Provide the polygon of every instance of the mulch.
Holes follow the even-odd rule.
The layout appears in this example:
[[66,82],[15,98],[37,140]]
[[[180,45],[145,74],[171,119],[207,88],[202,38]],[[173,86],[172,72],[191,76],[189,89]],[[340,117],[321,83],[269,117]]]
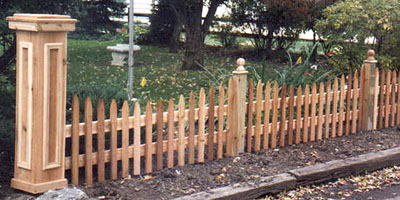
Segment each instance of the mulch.
[[241,182],[246,182],[250,181],[257,184],[257,181],[262,177],[284,172],[293,169],[337,159],[342,159],[368,153],[397,147],[400,142],[400,136],[399,131],[395,128],[389,128],[377,131],[365,131],[350,135],[313,142],[266,150],[255,153],[246,153],[242,154],[237,157],[228,157],[220,160],[208,161],[202,164],[189,165],[182,167],[175,167],[171,169],[164,169],[153,173],[149,175],[114,181],[107,181],[104,183],[97,183],[89,187],[80,186],[90,197],[105,199],[169,199],[180,196],[208,190],[213,188],[235,184]]

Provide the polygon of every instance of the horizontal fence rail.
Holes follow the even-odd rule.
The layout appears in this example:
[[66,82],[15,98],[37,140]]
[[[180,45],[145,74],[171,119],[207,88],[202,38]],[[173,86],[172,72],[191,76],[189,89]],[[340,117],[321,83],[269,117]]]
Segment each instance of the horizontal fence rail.
[[[97,104],[97,120],[93,122],[91,98],[86,98],[83,116],[79,112],[79,101],[77,96],[73,97],[72,112],[72,124],[66,125],[65,140],[71,140],[70,151],[65,159],[65,170],[71,170],[72,183],[76,185],[82,182],[89,185],[96,181],[101,182],[107,179],[117,179],[131,175],[149,174],[156,170],[189,164],[202,163],[207,160],[220,159],[230,154],[229,150],[235,144],[232,133],[234,127],[233,108],[238,103],[236,97],[238,84],[233,78],[229,80],[227,91],[222,83],[215,92],[213,86],[207,93],[202,88],[196,100],[193,91],[186,102],[184,96],[180,96],[177,107],[172,99],[165,110],[161,101],[155,105],[147,103],[145,110],[141,112],[139,102],[135,103],[134,108],[130,108],[128,102],[124,102],[122,107],[118,110],[115,100],[111,101],[109,116],[105,116],[105,105],[102,99]],[[255,152],[265,149],[273,148],[354,134],[362,129],[363,104],[365,76],[364,68],[359,72],[335,78],[331,82],[294,87],[293,86],[280,85],[276,82],[256,83],[249,78],[245,102],[245,136],[245,152]],[[375,112],[372,117],[374,129],[400,125],[400,104],[399,75],[395,71],[375,69],[373,78],[373,99]],[[82,117],[84,122],[79,121]]]

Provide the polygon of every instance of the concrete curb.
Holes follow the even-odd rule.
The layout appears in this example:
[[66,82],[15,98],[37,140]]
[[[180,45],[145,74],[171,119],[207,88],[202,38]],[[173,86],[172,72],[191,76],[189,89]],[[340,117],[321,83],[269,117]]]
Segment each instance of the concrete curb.
[[211,199],[253,199],[269,193],[276,193],[285,190],[292,189],[300,185],[306,185],[320,183],[335,179],[358,174],[396,165],[400,165],[400,147],[396,148],[375,152],[344,159],[331,161],[288,171],[289,172],[261,178],[261,183],[256,184],[251,182],[247,183],[239,183],[229,186],[212,189],[210,190],[176,198],[175,200],[185,200],[192,199],[196,200]]

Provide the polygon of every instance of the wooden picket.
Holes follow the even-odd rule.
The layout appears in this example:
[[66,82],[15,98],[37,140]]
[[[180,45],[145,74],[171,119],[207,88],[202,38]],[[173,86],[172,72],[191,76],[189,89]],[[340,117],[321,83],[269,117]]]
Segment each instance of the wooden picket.
[[[208,93],[207,101],[205,90],[201,89],[196,103],[195,94],[191,91],[187,104],[183,94],[179,98],[177,109],[173,99],[169,100],[166,112],[164,112],[163,102],[159,101],[155,106],[149,102],[145,105],[145,113],[141,112],[140,104],[136,102],[131,116],[128,102],[124,101],[119,116],[116,100],[111,100],[108,120],[105,114],[105,103],[101,98],[97,104],[97,121],[93,121],[91,98],[86,98],[84,106],[83,122],[80,123],[79,102],[78,97],[74,95],[72,103],[72,124],[66,126],[66,138],[71,138],[71,156],[66,157],[65,168],[71,171],[71,178],[72,184],[77,185],[83,179],[86,185],[91,185],[95,181],[102,182],[108,177],[114,180],[132,175],[149,174],[156,170],[189,164],[205,162],[205,157],[209,160],[220,159],[227,155],[231,155],[235,142],[232,138],[230,128],[235,127],[231,117],[236,96],[236,83],[230,78],[228,86],[228,92],[226,96],[224,84],[220,84],[217,93],[212,85]],[[259,81],[254,89],[253,81],[249,82],[247,101],[246,122],[245,151],[250,152],[296,144],[301,142],[305,143],[332,137],[338,137],[356,133],[360,128],[360,112],[363,107],[361,90],[364,72],[355,71],[355,73],[335,79],[331,82],[294,87],[295,86],[268,82],[264,84]],[[382,127],[396,126],[400,124],[400,104],[399,77],[397,72],[376,70],[374,82],[375,86],[374,101],[376,105],[376,112],[373,117],[375,126]],[[85,146],[84,153],[80,153],[79,145],[80,137],[84,137]],[[79,168],[84,168],[84,178],[80,180]],[[129,172],[129,161],[133,158],[133,171]],[[105,145],[105,138],[110,138],[110,145]],[[95,139],[97,146],[94,153],[92,146]],[[93,167],[97,165],[97,173],[93,174]],[[118,140],[122,141],[121,146],[117,146]]]

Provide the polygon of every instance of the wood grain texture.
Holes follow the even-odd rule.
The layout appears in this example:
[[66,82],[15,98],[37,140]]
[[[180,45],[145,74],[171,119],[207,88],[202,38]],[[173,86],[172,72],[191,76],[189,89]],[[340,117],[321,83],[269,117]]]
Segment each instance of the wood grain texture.
[[375,76],[373,82],[374,80],[374,86],[373,93],[374,91],[373,100],[373,107],[374,105],[373,111],[373,115],[372,120],[373,130],[376,130],[377,128],[378,119],[379,109],[378,105],[379,93],[379,69],[377,68],[375,68]]
[[210,85],[209,94],[209,98],[208,121],[208,136],[207,140],[208,152],[208,157],[207,155],[208,160],[213,160],[214,158],[214,140],[215,120],[214,116],[215,112],[215,96],[214,85]]
[[163,142],[164,134],[163,111],[164,109],[163,104],[161,100],[159,100],[157,104],[157,119],[156,117],[157,122],[157,126],[156,135],[157,133],[156,140],[156,170],[161,170],[163,167]]
[[122,108],[122,177],[127,177],[129,174],[129,158],[128,154],[129,138],[129,129],[128,125],[129,123],[128,119],[129,115],[129,106],[127,101],[124,101]]
[[169,101],[168,110],[168,134],[167,159],[167,166],[168,168],[172,168],[174,165],[174,134],[175,130],[174,125],[174,102],[171,98]]
[[296,131],[295,144],[299,144],[301,141],[301,123],[303,121],[299,119],[301,119],[302,109],[302,97],[301,99],[302,93],[302,87],[300,86],[298,86],[297,91],[297,96],[296,100],[297,104],[296,115]]
[[247,118],[246,141],[246,147],[247,152],[251,152],[252,150],[252,146],[253,124],[254,103],[254,84],[253,79],[249,79],[248,99],[247,110]]
[[310,130],[310,141],[315,141],[316,137],[315,131],[316,131],[317,118],[316,113],[317,99],[316,95],[317,89],[317,87],[315,83],[312,85],[311,100],[311,113]]
[[325,138],[329,138],[330,134],[330,123],[331,117],[330,119],[331,109],[331,103],[332,99],[331,90],[331,81],[328,81],[327,85],[326,86],[326,95],[327,93],[326,101],[325,118],[326,116],[325,123]]
[[269,147],[269,137],[271,128],[270,127],[270,118],[271,100],[271,82],[267,82],[265,89],[264,96],[265,96],[264,109],[264,116],[263,141],[263,149],[268,149]]
[[105,109],[104,99],[99,99],[97,107],[97,117],[98,125],[97,127],[98,131],[97,138],[98,136],[97,149],[98,158],[97,161],[97,178],[99,182],[104,182],[105,178],[104,154],[105,146],[105,134],[104,129]]
[[256,152],[260,151],[261,147],[261,135],[262,129],[261,124],[262,104],[263,106],[262,99],[262,89],[263,89],[262,85],[261,80],[259,80],[257,85],[256,94],[256,121],[254,137],[254,151]]
[[337,112],[339,96],[339,89],[338,80],[335,76],[334,82],[333,91],[332,112],[332,117],[331,128],[332,132],[331,133],[331,137],[334,138],[337,136],[337,114],[338,114]]
[[351,121],[351,117],[350,113],[352,100],[351,98],[352,94],[352,76],[351,72],[348,76],[347,84],[346,101],[346,108],[345,125],[345,135],[349,135],[350,133]]
[[195,162],[195,100],[194,93],[192,92],[190,93],[189,102],[189,117],[188,121],[189,125],[188,142],[188,163],[190,164],[194,164]]
[[229,156],[233,156],[233,149],[232,144],[233,146],[232,129],[232,117],[234,93],[233,87],[234,89],[234,83],[232,79],[233,78],[231,78],[228,83],[228,109],[227,122],[228,130],[226,133],[226,154]]
[[218,125],[217,148],[217,159],[221,159],[223,156],[223,152],[224,138],[224,106],[223,106],[225,103],[225,94],[223,82],[222,81],[219,87],[219,98],[218,102],[219,106],[218,109]]
[[112,180],[116,180],[118,178],[117,175],[117,161],[118,163],[117,156],[117,151],[116,153],[117,147],[117,107],[115,99],[114,98],[111,102],[110,109],[111,130],[110,137],[110,141],[111,161],[110,166],[111,174],[111,178]]
[[204,162],[205,146],[205,97],[206,99],[205,94],[204,88],[201,88],[199,98],[199,112],[198,129],[199,133],[198,131],[198,159],[197,159],[199,163],[203,163]]
[[365,83],[365,69],[364,64],[361,68],[360,75],[360,87],[359,100],[360,98],[359,104],[358,121],[357,131],[360,131],[362,126],[363,121],[362,119],[364,107],[367,105],[363,105],[364,94],[365,93],[361,91],[364,91]]
[[277,125],[278,109],[278,95],[279,91],[278,84],[277,82],[274,82],[273,95],[272,112],[272,116],[271,135],[271,148],[276,148],[277,146],[277,131],[278,123]]
[[385,86],[385,107],[384,124],[384,128],[388,128],[389,126],[390,107],[390,99],[391,89],[390,85],[391,81],[391,71],[389,70],[388,69],[386,73]]
[[280,122],[280,145],[281,147],[285,146],[285,136],[286,118],[286,93],[287,88],[286,84],[283,84],[281,90],[281,105]]
[[303,129],[303,141],[304,143],[309,141],[309,115],[310,93],[309,85],[306,85],[304,91],[305,98],[304,99],[304,112]]
[[92,147],[93,143],[92,134],[92,121],[93,119],[92,102],[90,98],[91,97],[87,97],[85,103],[85,114],[84,112],[85,118],[85,125],[86,123],[85,129],[86,133],[85,138],[85,182],[88,186],[93,184],[93,176],[92,155],[93,152]]
[[178,106],[178,166],[184,166],[185,162],[185,145],[184,141],[185,135],[185,127],[186,123],[184,117],[185,104],[185,100],[183,95],[180,95]]
[[77,185],[79,184],[79,124],[80,120],[79,105],[79,100],[76,94],[73,96],[72,111],[72,155],[71,153],[72,159],[72,168],[71,172],[72,178],[72,184],[76,186]]
[[145,173],[150,174],[148,173],[152,173],[153,162],[152,161],[152,155],[151,149],[153,137],[153,133],[152,129],[153,129],[151,121],[152,121],[152,112],[153,114],[151,102],[147,102],[146,108],[146,112],[145,125],[146,123],[145,132],[145,142],[146,146],[145,151]]
[[292,145],[293,143],[293,128],[294,112],[295,94],[294,87],[295,86],[291,85],[289,87],[289,103],[288,107],[289,111],[288,126],[288,145]]
[[141,137],[140,116],[141,114],[140,105],[137,101],[135,104],[134,111],[134,138],[133,143],[134,141],[133,154],[133,174],[136,175],[140,175],[141,171],[141,153],[140,149],[141,141]]
[[385,95],[384,97],[385,89],[385,75],[384,70],[381,70],[380,73],[380,85],[379,102],[379,110],[378,125],[378,129],[382,129],[384,124],[383,122],[384,112],[384,103]]
[[391,127],[395,126],[396,106],[396,87],[397,75],[395,71],[393,71],[392,73],[392,77],[391,94],[391,110],[390,125]]
[[359,74],[357,70],[356,70],[354,74],[353,88],[353,111],[352,116],[351,129],[351,133],[353,134],[357,132],[357,112],[355,112],[358,108],[358,103],[359,101],[358,96],[359,98],[359,93],[357,89],[359,89]]
[[318,105],[318,119],[317,136],[317,140],[321,140],[322,138],[322,132],[324,117],[324,109],[325,99],[326,95],[324,94],[325,92],[325,87],[323,83],[324,82],[321,82],[319,88],[319,94]]
[[340,89],[339,106],[339,112],[338,129],[338,136],[342,136],[343,134],[343,130],[344,112],[344,108],[345,90],[344,91],[345,83],[345,78],[343,74],[342,75],[340,81]]

